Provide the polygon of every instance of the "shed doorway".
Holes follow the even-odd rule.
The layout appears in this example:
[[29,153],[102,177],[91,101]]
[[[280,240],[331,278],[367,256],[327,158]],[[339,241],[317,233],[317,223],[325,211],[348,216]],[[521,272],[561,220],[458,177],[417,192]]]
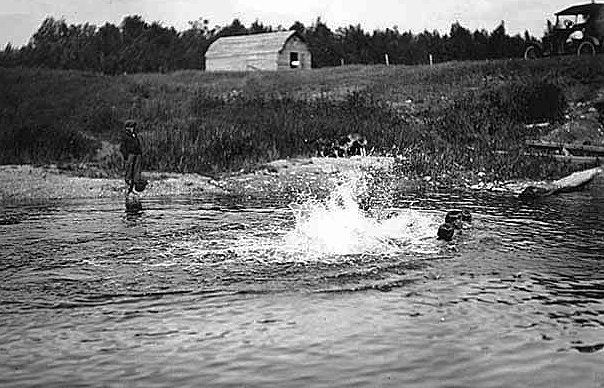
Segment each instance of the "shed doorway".
[[299,53],[297,52],[290,52],[290,68],[295,69],[300,67]]

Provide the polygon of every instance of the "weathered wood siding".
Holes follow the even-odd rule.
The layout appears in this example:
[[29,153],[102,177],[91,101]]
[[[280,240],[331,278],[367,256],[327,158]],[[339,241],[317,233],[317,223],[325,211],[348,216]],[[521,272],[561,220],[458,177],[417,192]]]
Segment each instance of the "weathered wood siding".
[[298,36],[294,35],[285,43],[285,45],[278,57],[277,69],[282,70],[286,69],[290,69],[290,54],[293,52],[297,52],[300,65],[299,69],[311,69],[311,54],[307,46]]
[[206,71],[243,71],[266,70],[277,70],[277,53],[249,53],[247,54],[238,54],[227,56],[213,58],[206,61]]
[[593,29],[592,27],[593,32],[592,33],[600,40],[599,44],[603,44],[604,36],[604,8],[600,8],[598,13],[597,11],[593,21]]

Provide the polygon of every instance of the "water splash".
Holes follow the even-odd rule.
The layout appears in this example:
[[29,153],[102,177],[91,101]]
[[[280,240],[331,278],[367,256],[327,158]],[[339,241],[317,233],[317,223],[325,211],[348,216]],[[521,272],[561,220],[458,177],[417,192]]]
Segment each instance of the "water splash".
[[409,209],[398,209],[392,208],[369,212],[360,208],[359,200],[367,191],[368,175],[358,174],[349,177],[338,185],[332,193],[323,201],[310,199],[299,205],[291,205],[296,219],[295,228],[284,237],[283,247],[285,251],[302,253],[306,258],[317,258],[341,255],[410,253],[435,253],[434,233],[437,223],[436,218],[432,215]]
[[424,255],[438,253],[439,246],[436,240],[436,232],[441,217],[437,213],[393,207],[388,195],[389,187],[379,187],[371,173],[366,171],[352,171],[342,178],[327,197],[322,199],[311,197],[300,198],[278,219],[267,220],[234,230],[223,227],[217,232],[205,234],[201,239],[182,241],[174,247],[179,256],[188,262],[206,266],[216,258],[216,265],[223,265],[227,262],[250,262],[273,263],[296,262],[302,263],[315,262],[340,262],[359,255],[374,256]]

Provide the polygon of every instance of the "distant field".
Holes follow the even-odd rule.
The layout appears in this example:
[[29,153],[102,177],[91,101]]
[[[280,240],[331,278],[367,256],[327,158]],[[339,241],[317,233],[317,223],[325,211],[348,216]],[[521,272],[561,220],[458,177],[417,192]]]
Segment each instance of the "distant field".
[[[498,173],[503,178],[548,173],[522,157],[524,138],[538,136],[539,126],[528,134],[524,123],[561,120],[569,101],[593,100],[604,85],[604,62],[602,56],[593,58],[567,58],[532,61],[513,60],[449,63],[433,66],[348,66],[299,72],[225,73],[206,73],[198,71],[182,71],[169,74],[145,74],[109,76],[78,72],[35,69],[0,69],[0,163],[94,162],[105,168],[116,168],[121,161],[109,144],[118,142],[122,120],[132,118],[139,120],[148,170],[213,173],[249,167],[277,158],[311,155],[316,152],[316,139],[332,139],[351,132],[363,133],[376,153],[396,153],[406,157],[403,168],[407,174],[442,174],[457,170],[479,169]],[[505,157],[494,151],[507,150]],[[97,153],[102,141],[104,153]]]

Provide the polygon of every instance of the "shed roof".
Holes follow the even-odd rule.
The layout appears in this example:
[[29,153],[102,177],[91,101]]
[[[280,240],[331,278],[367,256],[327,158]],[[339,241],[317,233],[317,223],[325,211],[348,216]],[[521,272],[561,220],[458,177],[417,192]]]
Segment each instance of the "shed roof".
[[554,14],[559,16],[570,15],[584,15],[588,14],[592,15],[601,12],[604,8],[604,4],[600,3],[587,3],[585,4],[577,5],[569,7]]
[[293,30],[289,31],[284,31],[246,35],[219,38],[215,42],[211,44],[206,53],[206,58],[211,57],[218,57],[245,54],[246,53],[257,53],[280,52],[288,40],[295,35],[300,37],[296,31]]

